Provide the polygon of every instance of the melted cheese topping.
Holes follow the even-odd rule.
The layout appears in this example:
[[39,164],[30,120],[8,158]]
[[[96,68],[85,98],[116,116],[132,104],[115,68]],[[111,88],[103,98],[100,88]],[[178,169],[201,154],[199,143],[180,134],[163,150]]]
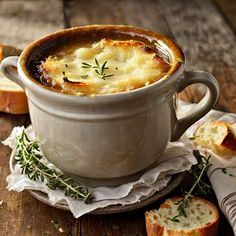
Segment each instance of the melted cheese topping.
[[170,69],[171,66],[156,54],[156,50],[140,41],[128,40],[121,41],[108,39],[102,39],[101,41],[88,45],[82,47],[68,48],[68,50],[61,50],[50,56],[39,66],[42,73],[41,81],[47,82],[45,84],[61,90],[61,92],[76,95],[84,95],[107,94],[118,93],[133,90],[150,84],[164,77]]

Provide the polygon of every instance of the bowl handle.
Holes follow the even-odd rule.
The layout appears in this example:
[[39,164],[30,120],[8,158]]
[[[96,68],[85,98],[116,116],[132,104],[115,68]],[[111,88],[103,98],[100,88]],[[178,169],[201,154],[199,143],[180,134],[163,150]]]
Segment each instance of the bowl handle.
[[192,84],[199,83],[206,85],[207,89],[207,91],[205,95],[198,104],[196,104],[194,108],[187,114],[182,118],[178,119],[174,127],[173,133],[172,134],[171,141],[175,141],[179,139],[181,136],[186,130],[189,127],[194,123],[201,118],[212,109],[212,108],[215,104],[218,98],[219,94],[219,86],[217,80],[210,74],[206,72],[202,71],[185,71],[184,74],[179,80],[177,87],[177,91],[178,93],[185,89],[188,86]]
[[12,81],[16,83],[24,89],[25,87],[23,83],[18,74],[17,69],[18,56],[11,56],[6,58],[1,62],[0,69],[5,76]]

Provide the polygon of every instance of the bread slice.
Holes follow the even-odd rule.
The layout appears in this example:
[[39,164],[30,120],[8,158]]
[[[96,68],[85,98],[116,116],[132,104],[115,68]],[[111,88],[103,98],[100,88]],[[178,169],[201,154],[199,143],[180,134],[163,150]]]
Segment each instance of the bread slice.
[[228,155],[236,154],[236,129],[235,125],[233,125],[227,122],[223,121],[215,121],[211,122],[206,122],[200,126],[199,126],[194,135],[195,139],[193,140],[200,145],[209,148],[213,151],[224,157]]
[[[28,109],[27,100],[26,96],[23,90],[20,86],[13,82],[8,79],[0,72],[0,112],[3,112],[15,114],[21,114],[28,113]],[[20,54],[21,50],[17,49],[13,47],[4,45],[0,45],[0,62],[6,57]]]
[[217,235],[219,220],[219,213],[216,207],[210,202],[201,198],[195,197],[192,198],[187,207],[186,210],[187,217],[182,216],[178,218],[179,222],[175,222],[170,219],[178,215],[178,207],[177,202],[183,198],[179,197],[167,199],[160,207],[159,210],[153,210],[145,213],[146,228],[148,236],[215,236]]

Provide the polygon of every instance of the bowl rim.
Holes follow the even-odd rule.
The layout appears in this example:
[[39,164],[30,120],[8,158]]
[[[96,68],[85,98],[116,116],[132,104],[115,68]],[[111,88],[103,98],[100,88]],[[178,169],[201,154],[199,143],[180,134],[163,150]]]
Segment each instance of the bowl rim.
[[[175,82],[180,75],[184,71],[186,64],[185,56],[181,48],[172,40],[165,36],[153,31],[141,28],[128,25],[89,25],[87,26],[81,26],[60,30],[34,41],[26,47],[23,51],[20,56],[17,64],[18,72],[26,88],[30,90],[31,92],[36,93],[48,98],[59,100],[66,102],[66,101],[76,103],[88,103],[96,101],[96,103],[103,103],[109,100],[109,102],[115,102],[130,99],[152,93],[163,88],[165,86],[167,86]],[[162,78],[151,84],[150,85],[123,92],[110,94],[97,94],[94,96],[80,96],[68,94],[61,93],[53,90],[49,88],[37,81],[33,77],[28,70],[27,67],[31,54],[40,46],[47,43],[51,40],[59,38],[77,31],[86,31],[97,30],[95,29],[104,30],[117,30],[123,33],[134,33],[146,36],[155,39],[160,40],[171,52],[175,58],[180,58],[179,62],[176,63],[171,70],[171,71],[167,78]]]

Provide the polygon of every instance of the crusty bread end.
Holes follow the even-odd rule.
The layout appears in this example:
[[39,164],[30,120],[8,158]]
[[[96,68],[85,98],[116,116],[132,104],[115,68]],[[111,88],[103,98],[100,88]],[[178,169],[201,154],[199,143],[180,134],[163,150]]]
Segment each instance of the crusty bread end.
[[0,111],[13,114],[23,114],[28,113],[28,110],[27,99],[24,92],[18,91],[0,91]]
[[[28,108],[27,99],[25,94],[23,90],[20,86],[13,82],[8,79],[0,72],[0,112],[4,112],[14,114],[23,114],[28,113]],[[0,43],[0,62],[5,58],[9,56],[18,55],[20,54],[21,50],[15,48],[10,46],[2,45]]]

